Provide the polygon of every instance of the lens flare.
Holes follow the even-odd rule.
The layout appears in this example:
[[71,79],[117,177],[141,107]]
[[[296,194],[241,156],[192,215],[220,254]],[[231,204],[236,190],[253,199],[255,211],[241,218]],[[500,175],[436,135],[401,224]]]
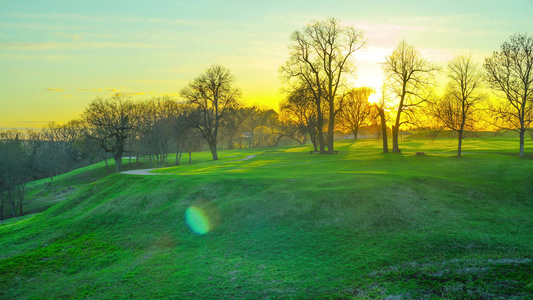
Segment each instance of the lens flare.
[[192,205],[186,210],[185,215],[185,221],[188,226],[192,232],[199,235],[203,235],[215,229],[218,224],[219,219],[218,212],[215,206],[208,202],[204,201],[198,201]]
[[209,232],[210,227],[208,218],[201,209],[196,207],[192,206],[186,210],[185,215],[186,222],[189,227],[191,231],[197,234],[202,235]]

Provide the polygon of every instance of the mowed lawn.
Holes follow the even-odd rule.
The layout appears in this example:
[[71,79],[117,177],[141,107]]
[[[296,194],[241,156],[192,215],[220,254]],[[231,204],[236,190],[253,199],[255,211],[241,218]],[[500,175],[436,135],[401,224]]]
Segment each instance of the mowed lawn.
[[[58,190],[71,188],[68,194],[43,212],[0,224],[0,299],[78,298],[101,299],[155,298],[234,299],[312,299],[419,298],[527,299],[533,297],[533,159],[517,159],[518,139],[501,138],[465,139],[463,157],[455,157],[456,140],[406,140],[401,142],[402,154],[383,154],[378,140],[337,141],[338,155],[309,154],[310,146],[221,151],[219,161],[212,162],[208,152],[193,154],[193,164],[155,170],[162,175],[105,174],[102,163],[54,178],[53,186]],[[192,206],[202,212],[209,231],[203,235],[192,231],[185,214]],[[29,206],[34,205],[36,211],[46,206],[40,198],[50,186],[40,181],[29,185]],[[533,153],[529,140],[525,153]]]

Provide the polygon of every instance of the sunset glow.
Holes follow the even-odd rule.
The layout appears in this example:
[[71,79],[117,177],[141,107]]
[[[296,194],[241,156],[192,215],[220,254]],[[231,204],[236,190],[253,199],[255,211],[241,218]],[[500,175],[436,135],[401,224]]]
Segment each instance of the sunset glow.
[[478,62],[494,50],[512,34],[533,27],[533,20],[530,16],[533,6],[531,1],[492,2],[488,4],[473,2],[446,1],[435,5],[417,1],[388,1],[376,3],[358,1],[308,2],[292,1],[244,2],[236,5],[215,1],[192,2],[158,1],[150,5],[134,4],[125,1],[80,3],[71,6],[59,1],[30,1],[31,5],[26,2],[7,1],[0,4],[0,66],[3,76],[0,87],[3,92],[0,98],[0,128],[40,128],[50,121],[66,122],[81,113],[88,103],[96,97],[106,97],[120,91],[138,100],[167,95],[177,97],[180,89],[209,66],[217,63],[230,69],[242,91],[244,104],[259,104],[277,109],[279,101],[283,98],[278,69],[288,58],[288,47],[291,34],[313,20],[332,16],[363,31],[367,40],[366,48],[356,53],[353,62],[356,67],[354,86],[369,86],[375,89],[381,85],[383,78],[380,64],[402,38],[417,47],[428,60],[443,65],[458,53],[470,52]]
[[370,95],[368,101],[371,103],[378,103],[380,99],[379,98],[379,93],[377,90],[376,92]]

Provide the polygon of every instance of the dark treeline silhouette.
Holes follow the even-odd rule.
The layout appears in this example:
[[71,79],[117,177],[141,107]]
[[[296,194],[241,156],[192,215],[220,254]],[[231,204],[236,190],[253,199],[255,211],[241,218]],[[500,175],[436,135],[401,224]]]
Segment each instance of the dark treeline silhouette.
[[93,163],[99,160],[96,152],[97,146],[84,138],[81,129],[81,124],[77,121],[71,121],[64,125],[60,125],[54,122],[50,123],[40,131],[30,130],[23,132],[15,130],[0,131],[0,220],[9,217],[20,216],[24,214],[25,187],[26,183],[37,179],[48,178],[52,180],[59,174]]

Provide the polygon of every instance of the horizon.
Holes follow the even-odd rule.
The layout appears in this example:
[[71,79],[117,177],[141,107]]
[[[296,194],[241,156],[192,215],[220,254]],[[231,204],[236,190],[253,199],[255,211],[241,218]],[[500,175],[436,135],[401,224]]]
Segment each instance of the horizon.
[[0,127],[21,129],[42,127],[52,120],[63,124],[81,114],[91,100],[120,92],[130,95],[134,100],[145,99],[167,95],[177,97],[179,91],[211,65],[218,64],[227,67],[236,78],[236,85],[242,89],[244,104],[265,106],[276,109],[282,97],[278,68],[287,60],[290,35],[314,20],[333,17],[364,32],[367,40],[366,49],[355,53],[356,77],[353,84],[378,89],[383,79],[380,62],[403,40],[415,46],[431,62],[444,65],[457,54],[470,53],[478,64],[512,35],[533,27],[533,19],[529,17],[533,8],[533,1],[520,0],[508,2],[492,1],[473,1],[466,3],[446,1],[437,4],[418,1],[383,1],[372,3],[335,1],[327,4],[298,1],[287,3],[276,1],[267,3],[233,1],[229,2],[203,1],[199,3],[159,1],[150,5],[120,1],[109,3],[102,1],[73,4],[67,1],[55,1],[43,3],[35,1],[0,3],[0,69],[5,71],[0,86],[4,92],[0,99]]

